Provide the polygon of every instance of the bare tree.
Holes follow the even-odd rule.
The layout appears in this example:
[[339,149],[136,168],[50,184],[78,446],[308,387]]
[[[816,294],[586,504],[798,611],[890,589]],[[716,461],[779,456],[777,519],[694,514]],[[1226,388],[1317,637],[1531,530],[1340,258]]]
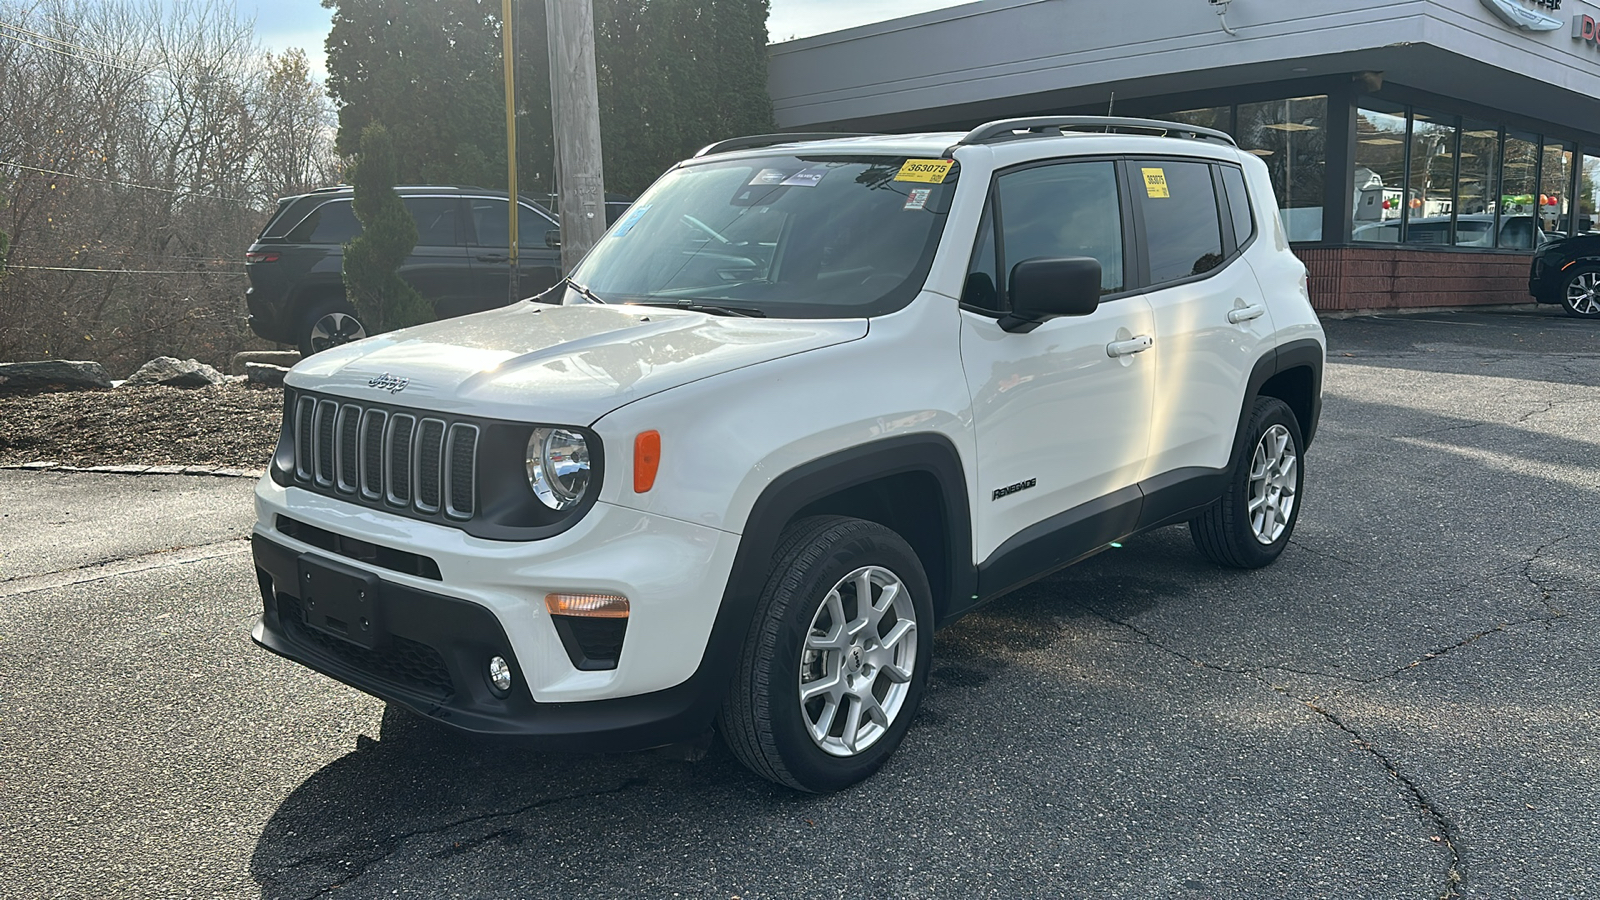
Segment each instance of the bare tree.
[[197,356],[219,364],[231,351],[254,342],[244,325],[242,254],[280,195],[315,187],[338,171],[332,149],[332,109],[300,52],[277,56],[262,52],[249,24],[228,0],[188,0],[166,5],[147,0],[0,0],[0,185],[10,205],[0,204],[0,229],[12,237],[7,279],[0,280],[0,359],[91,356],[126,370],[157,354]]

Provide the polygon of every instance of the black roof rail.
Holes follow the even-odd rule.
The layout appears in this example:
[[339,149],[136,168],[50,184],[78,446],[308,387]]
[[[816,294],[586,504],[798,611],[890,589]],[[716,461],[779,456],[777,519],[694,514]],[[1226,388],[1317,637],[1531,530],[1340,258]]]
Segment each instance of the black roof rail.
[[[1215,141],[1237,148],[1236,140],[1224,132],[1209,128],[1153,119],[1087,116],[1030,117],[1000,120],[987,123],[972,130],[957,142],[957,146],[1000,142],[1028,136],[1059,136],[1064,129],[1085,130],[1100,130],[1110,134],[1113,130],[1128,129],[1155,132],[1163,136]],[[1020,136],[1013,132],[1027,132]]]
[[732,138],[707,145],[693,155],[697,158],[712,154],[779,144],[830,139],[881,136],[873,133],[818,133],[763,134]]

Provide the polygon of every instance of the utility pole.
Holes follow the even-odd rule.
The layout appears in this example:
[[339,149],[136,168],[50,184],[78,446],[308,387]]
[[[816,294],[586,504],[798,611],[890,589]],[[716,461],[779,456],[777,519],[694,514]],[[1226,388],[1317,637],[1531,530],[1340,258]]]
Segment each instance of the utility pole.
[[562,268],[569,273],[600,238],[606,229],[592,6],[591,0],[547,0],[546,6],[549,37],[554,141],[560,205]]
[[509,250],[508,305],[519,301],[519,241],[518,224],[519,214],[516,139],[515,94],[515,32],[513,12],[513,0],[502,0],[503,64],[504,71],[508,164],[508,228]]

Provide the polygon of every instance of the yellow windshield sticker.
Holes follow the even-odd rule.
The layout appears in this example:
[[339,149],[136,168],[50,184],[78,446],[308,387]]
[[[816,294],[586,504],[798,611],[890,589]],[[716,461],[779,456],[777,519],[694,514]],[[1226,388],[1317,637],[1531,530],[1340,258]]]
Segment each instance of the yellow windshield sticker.
[[1141,168],[1148,197],[1153,198],[1170,198],[1170,193],[1164,170],[1160,168]]
[[939,160],[909,159],[901,166],[894,180],[898,182],[912,182],[938,184],[943,183],[953,165],[953,160]]

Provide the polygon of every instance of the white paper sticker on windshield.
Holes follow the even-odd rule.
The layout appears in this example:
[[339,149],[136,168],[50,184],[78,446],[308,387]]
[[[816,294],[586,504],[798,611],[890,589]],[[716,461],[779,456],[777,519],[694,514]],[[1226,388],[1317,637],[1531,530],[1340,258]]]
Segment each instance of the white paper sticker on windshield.
[[795,186],[814,187],[818,185],[826,173],[826,168],[819,166],[815,166],[799,171],[781,182],[785,186]]
[[749,183],[751,185],[777,185],[783,182],[786,176],[782,170],[770,168],[766,168],[759,171]]
[[913,189],[908,192],[907,199],[903,208],[907,210],[919,210],[924,209],[928,200],[932,193],[932,189]]

